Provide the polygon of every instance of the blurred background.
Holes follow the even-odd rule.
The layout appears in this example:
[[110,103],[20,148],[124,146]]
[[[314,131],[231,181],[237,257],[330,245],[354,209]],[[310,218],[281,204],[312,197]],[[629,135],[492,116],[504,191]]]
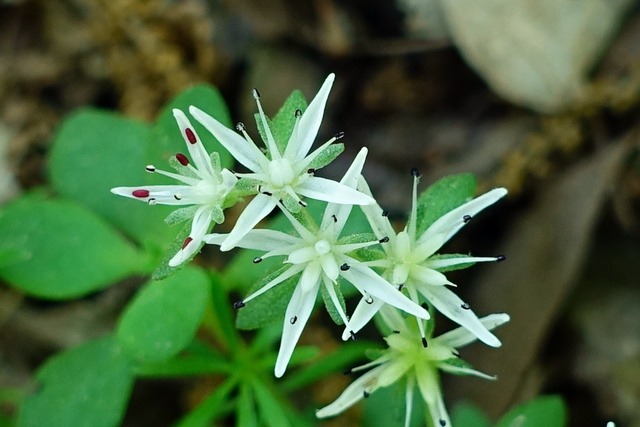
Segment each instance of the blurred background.
[[[612,418],[622,426],[640,426],[640,234],[640,14],[635,0],[181,0],[4,0],[0,2],[0,201],[7,202],[22,192],[47,184],[47,155],[54,131],[65,115],[80,107],[92,106],[114,111],[142,121],[152,121],[165,103],[190,85],[207,82],[220,88],[235,121],[251,122],[255,108],[250,90],[259,87],[267,114],[274,114],[290,92],[297,87],[311,99],[328,73],[337,75],[318,140],[323,142],[338,131],[345,131],[345,153],[324,172],[324,176],[339,177],[362,145],[371,150],[364,173],[381,205],[400,223],[410,205],[411,167],[420,169],[422,189],[443,175],[465,172],[476,173],[482,192],[499,185],[510,189],[508,198],[476,218],[444,250],[479,255],[506,254],[507,263],[477,267],[450,276],[478,315],[507,311],[513,321],[498,332],[504,344],[500,351],[472,345],[462,355],[480,370],[500,376],[494,383],[463,377],[446,378],[445,395],[449,406],[462,399],[474,401],[495,418],[514,404],[542,393],[561,393],[569,406],[571,426],[600,426]],[[35,369],[53,353],[109,331],[136,284],[124,283],[77,301],[56,304],[32,299],[4,284],[0,289],[0,386],[20,387],[28,383]],[[203,381],[138,381],[124,426],[166,426],[198,401]],[[336,346],[339,334],[326,329],[327,318],[314,316],[302,340],[315,345]],[[350,378],[331,378],[311,389],[308,405],[320,406],[334,399]],[[323,425],[358,425],[359,409]]]

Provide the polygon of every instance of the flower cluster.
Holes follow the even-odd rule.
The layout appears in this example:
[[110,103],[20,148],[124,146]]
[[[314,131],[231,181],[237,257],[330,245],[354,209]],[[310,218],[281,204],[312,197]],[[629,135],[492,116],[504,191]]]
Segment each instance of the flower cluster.
[[[502,261],[504,257],[477,257],[466,255],[441,255],[435,253],[476,214],[506,195],[506,189],[499,188],[461,204],[426,226],[421,225],[418,197],[418,172],[413,170],[413,198],[407,226],[397,233],[385,213],[377,203],[362,174],[367,148],[362,148],[339,182],[316,176],[317,170],[326,165],[343,134],[339,133],[312,151],[334,79],[331,73],[306,109],[292,112],[292,123],[285,140],[276,135],[261,105],[259,91],[253,91],[258,110],[257,121],[265,146],[258,147],[241,123],[233,131],[194,105],[188,110],[248,172],[238,173],[222,168],[217,153],[208,154],[185,113],[174,109],[176,121],[186,143],[189,157],[178,152],[170,162],[176,173],[163,171],[150,164],[145,170],[177,180],[180,184],[113,188],[113,193],[152,204],[188,205],[173,212],[166,221],[192,220],[190,234],[168,264],[174,268],[192,258],[203,244],[214,244],[227,251],[237,247],[262,251],[262,255],[254,259],[255,265],[272,256],[282,259],[282,267],[262,282],[258,289],[233,305],[238,308],[284,283],[294,281],[295,286],[286,309],[280,346],[274,373],[280,378],[285,372],[297,343],[321,293],[328,308],[345,327],[343,339],[355,339],[355,334],[378,313],[392,334],[385,338],[389,347],[378,359],[353,371],[374,367],[348,387],[337,400],[317,413],[319,417],[335,415],[377,389],[405,379],[408,413],[414,386],[418,387],[435,421],[441,426],[450,425],[439,388],[438,370],[487,377],[465,365],[457,357],[457,348],[477,339],[493,347],[500,347],[500,340],[489,331],[509,319],[504,313],[480,318],[449,287],[456,286],[444,276],[446,271],[467,267],[477,262]],[[427,305],[460,324],[461,328],[432,339],[425,322],[431,317]],[[229,233],[211,233],[212,224],[225,221],[223,210],[244,196],[252,196]],[[363,211],[372,233],[352,236],[344,231],[355,205]],[[291,233],[255,227],[275,209],[281,211],[295,231]],[[362,298],[351,316],[347,314],[341,291],[341,286],[353,286]],[[306,198],[327,203],[318,225],[308,213]]]

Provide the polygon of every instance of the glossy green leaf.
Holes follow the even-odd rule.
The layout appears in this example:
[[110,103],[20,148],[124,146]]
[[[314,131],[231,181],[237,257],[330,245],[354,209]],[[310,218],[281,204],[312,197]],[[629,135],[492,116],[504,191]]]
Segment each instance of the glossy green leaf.
[[180,109],[186,114],[200,139],[208,152],[219,152],[222,166],[229,168],[233,165],[234,161],[232,157],[213,136],[210,132],[205,129],[199,122],[191,117],[189,113],[189,106],[195,106],[228,127],[232,128],[232,122],[224,100],[216,88],[208,85],[199,85],[188,89],[181,93],[164,108],[152,129],[152,137],[146,159],[144,164],[151,163],[160,168],[167,168],[169,158],[177,153],[184,153],[187,149],[184,138],[181,134],[173,114],[173,109]]
[[239,337],[238,331],[235,326],[235,314],[232,310],[232,305],[228,295],[222,285],[219,274],[214,271],[211,272],[212,290],[212,294],[210,300],[210,306],[206,312],[205,317],[208,325],[212,325],[215,329],[219,338],[234,354],[238,347]]
[[475,427],[491,427],[491,421],[484,412],[474,405],[466,402],[462,402],[455,405],[451,414],[452,425],[456,426]]
[[22,427],[114,427],[120,425],[134,381],[130,361],[112,337],[105,337],[59,354],[48,360],[38,371],[36,375],[38,385],[34,392],[25,399],[19,412],[17,426]]
[[477,184],[475,177],[470,174],[460,174],[445,177],[437,181],[429,187],[418,197],[417,216],[417,234],[420,235],[434,222],[439,218],[445,214],[467,202],[474,196]]
[[0,276],[13,285],[32,295],[44,298],[59,299],[78,297],[110,285],[132,274],[149,271],[149,264],[145,257],[106,223],[89,210],[73,202],[61,200],[45,200],[39,197],[23,197],[0,210],[0,253],[13,253],[12,261],[0,266]]
[[193,338],[202,318],[209,294],[210,283],[205,273],[194,267],[187,267],[169,278],[148,283],[145,287],[128,306],[120,320],[117,330],[117,337],[126,352],[137,359],[153,361],[167,360],[186,347]]
[[567,420],[567,410],[563,400],[560,396],[549,395],[551,396],[541,396],[531,401],[525,403],[514,408],[502,417],[496,425],[496,427],[511,427],[515,425],[519,427],[537,427],[541,426],[550,427],[562,427],[566,426]]
[[95,110],[82,110],[66,118],[57,133],[50,154],[50,175],[54,188],[61,194],[79,202],[103,216],[119,228],[143,243],[150,244],[157,250],[165,245],[176,232],[165,225],[163,220],[173,209],[169,206],[150,206],[145,203],[115,195],[110,192],[111,188],[123,186],[140,186],[165,183],[166,178],[147,173],[145,167],[150,134],[148,125],[107,112]]

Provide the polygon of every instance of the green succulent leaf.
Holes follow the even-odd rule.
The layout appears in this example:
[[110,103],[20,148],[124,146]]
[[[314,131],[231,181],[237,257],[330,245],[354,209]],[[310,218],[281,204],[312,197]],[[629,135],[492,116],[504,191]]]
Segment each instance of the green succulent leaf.
[[89,109],[79,111],[69,116],[62,124],[55,137],[50,154],[50,169],[51,181],[57,192],[80,203],[103,216],[117,227],[158,253],[175,232],[165,225],[163,220],[171,211],[173,207],[157,205],[153,207],[141,202],[114,195],[110,192],[111,188],[123,186],[142,186],[153,184],[166,183],[166,178],[147,173],[145,169],[147,152],[151,149],[149,142],[151,136],[148,125],[107,112]]
[[117,337],[124,350],[133,358],[146,361],[160,361],[169,359],[185,348],[193,338],[202,318],[209,294],[210,282],[203,271],[194,267],[187,267],[174,275],[161,281],[150,281],[128,306],[121,318],[117,330]]
[[47,200],[40,197],[25,196],[2,208],[0,212],[0,253],[11,253],[10,261],[0,266],[0,277],[27,293],[41,298],[62,299],[79,297],[110,285],[133,274],[148,272],[150,268],[149,261],[145,256],[124,239],[105,221],[79,204],[64,200]]
[[86,343],[81,346],[58,354],[47,361],[37,372],[36,377],[39,384],[38,388],[25,398],[19,412],[17,425],[21,427],[114,427],[120,425],[133,384],[132,364],[113,337],[110,336]]
[[452,425],[456,426],[475,427],[491,427],[491,421],[483,411],[476,406],[468,402],[462,402],[455,405],[451,414],[452,421]]

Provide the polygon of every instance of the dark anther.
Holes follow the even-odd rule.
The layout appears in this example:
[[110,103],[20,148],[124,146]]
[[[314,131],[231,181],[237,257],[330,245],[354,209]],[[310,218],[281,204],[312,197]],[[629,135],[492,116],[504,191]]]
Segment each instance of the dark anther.
[[419,172],[417,168],[415,168],[415,167],[411,169],[411,174],[413,177],[417,177],[419,176]]
[[302,113],[303,112],[299,109],[296,109],[295,113],[294,114],[295,117],[297,118],[301,117]]
[[368,305],[373,304],[374,300],[371,296],[367,296],[365,299],[365,303],[370,304]]
[[333,218],[334,223],[338,223],[336,222],[338,221],[336,215],[334,214],[332,215],[331,216],[332,220]]
[[348,369],[344,371],[343,370],[343,375],[351,375],[353,373],[352,370],[353,369]]
[[312,174],[313,175],[316,171],[317,170],[313,168],[309,168],[307,171],[308,174]]
[[363,390],[363,396],[364,398],[368,398],[370,395],[368,391],[367,393],[366,389],[364,392]]
[[353,331],[350,331],[350,336],[352,340],[352,341],[356,341],[357,340],[356,335]]
[[342,139],[344,136],[344,132],[339,132],[335,134],[334,137],[337,140]]
[[469,215],[464,215],[463,217],[463,221],[465,224],[469,222],[470,220],[471,222],[472,217]]
[[236,301],[233,305],[235,309],[239,309],[244,307],[245,305],[244,301],[240,300],[238,301]]
[[298,316],[293,316],[290,320],[290,322],[292,325],[296,323],[298,318],[296,317]]
[[502,262],[502,261],[506,260],[506,256],[504,255],[500,255],[496,257],[496,261],[498,262]]
[[154,198],[149,198],[147,201],[148,204],[152,206],[156,204],[156,199]]
[[461,306],[461,308],[466,309],[464,310],[469,310],[471,308],[469,304],[467,303],[463,303]]
[[399,284],[398,286],[398,290],[401,291],[404,287],[406,285],[402,284]]
[[385,217],[386,217],[390,214],[389,213],[387,210],[383,210],[382,212],[382,216]]
[[424,348],[427,348],[428,347],[428,343],[426,338],[424,337],[422,337],[422,344]]
[[269,196],[270,196],[274,195],[272,193],[267,191],[263,191],[261,194]]
[[399,334],[401,332],[398,330],[393,330],[392,332],[396,334]]
[[441,420],[440,418],[439,423],[442,427],[445,427],[446,425],[446,421],[442,419]]
[[425,302],[424,301],[421,305],[421,307],[428,311],[429,308],[427,303]]
[[298,204],[301,206],[305,208],[307,207],[307,203],[301,200],[297,202],[299,203]]
[[259,264],[258,263],[262,262],[263,259],[260,257],[256,257],[253,259],[253,263],[255,264]]
[[346,263],[345,263],[341,265],[340,268],[341,271],[346,271],[350,269],[350,266]]
[[178,194],[174,194],[174,199],[177,200],[181,200],[182,198],[182,196]]
[[252,93],[252,95],[256,100],[261,98],[260,92],[255,88],[253,88]]
[[147,165],[145,168],[146,171],[149,172],[155,172],[156,170],[155,166],[151,165]]
[[386,236],[384,237],[378,241],[380,242],[378,243],[385,243],[389,242],[389,238],[390,237]]
[[245,123],[239,122],[236,125],[236,130],[239,132],[243,132],[246,128],[244,124]]

